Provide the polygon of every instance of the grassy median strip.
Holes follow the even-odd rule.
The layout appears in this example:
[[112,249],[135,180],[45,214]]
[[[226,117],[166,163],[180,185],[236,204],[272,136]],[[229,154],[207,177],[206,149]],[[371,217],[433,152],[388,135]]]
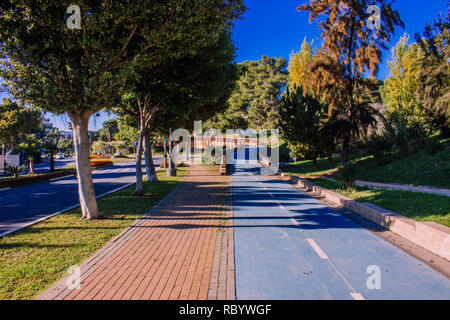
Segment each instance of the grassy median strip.
[[31,299],[43,292],[64,276],[68,267],[80,264],[136,220],[147,212],[173,190],[184,177],[187,172],[186,168],[179,168],[177,177],[167,177],[165,169],[157,173],[161,183],[156,184],[144,183],[145,198],[136,198],[131,196],[134,185],[98,200],[98,207],[104,218],[100,220],[90,221],[80,220],[81,213],[78,209],[59,215],[10,235],[0,238],[0,299]]
[[405,191],[385,190],[379,190],[360,187],[357,187],[351,192],[341,183],[318,178],[309,178],[308,180],[323,187],[338,193],[349,198],[362,202],[369,202],[420,222],[435,222],[450,227],[450,201],[449,197],[437,195]]

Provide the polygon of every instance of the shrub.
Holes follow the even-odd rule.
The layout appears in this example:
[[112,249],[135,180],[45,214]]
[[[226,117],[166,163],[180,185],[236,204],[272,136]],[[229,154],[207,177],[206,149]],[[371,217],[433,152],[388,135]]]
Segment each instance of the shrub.
[[428,141],[426,145],[426,149],[429,155],[434,156],[440,151],[444,150],[444,144],[439,143],[435,141]]
[[390,145],[392,145],[392,150],[398,154],[403,154],[407,153],[416,152],[421,149],[425,147],[425,143],[426,133],[423,127],[417,122],[411,121],[408,125],[406,120],[400,116],[392,118],[387,128],[386,138]]
[[10,173],[14,178],[18,178],[20,174],[21,173],[25,170],[25,166],[10,165],[12,166],[6,166],[6,171]]
[[113,161],[109,160],[91,160],[91,166],[94,168],[96,168],[110,164],[112,165],[113,163]]
[[340,168],[339,173],[339,179],[343,181],[351,191],[354,189],[357,171],[357,166],[356,162],[352,161],[348,161],[346,165]]

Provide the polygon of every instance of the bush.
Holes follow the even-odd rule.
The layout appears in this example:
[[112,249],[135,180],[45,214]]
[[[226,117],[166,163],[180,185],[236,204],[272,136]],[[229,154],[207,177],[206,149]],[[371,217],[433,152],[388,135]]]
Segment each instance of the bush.
[[398,117],[393,118],[387,128],[386,138],[389,143],[392,147],[392,150],[398,154],[403,154],[407,153],[416,152],[421,149],[425,147],[426,132],[423,127],[417,122],[411,121],[408,125],[405,119],[400,116],[396,116]]
[[25,169],[27,167],[23,166],[19,166],[13,165],[12,166],[8,166],[6,167],[6,171],[10,173],[14,178],[18,178],[21,172],[22,173]]
[[435,156],[439,151],[443,151],[444,149],[444,144],[439,143],[435,141],[428,141],[426,145],[426,149],[427,151],[430,156]]
[[102,166],[111,165],[113,164],[113,161],[109,160],[91,160],[91,165],[93,168],[97,168]]
[[344,182],[349,189],[352,190],[354,189],[357,171],[357,166],[356,162],[352,161],[348,161],[346,165],[340,168],[339,173],[339,179]]

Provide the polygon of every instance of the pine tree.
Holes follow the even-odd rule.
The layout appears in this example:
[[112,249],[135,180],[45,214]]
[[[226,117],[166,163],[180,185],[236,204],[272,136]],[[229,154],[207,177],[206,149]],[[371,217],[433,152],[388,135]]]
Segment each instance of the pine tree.
[[[395,26],[404,26],[397,11],[393,9],[389,1],[383,0],[368,1],[344,0],[311,0],[309,4],[302,4],[297,10],[310,13],[309,22],[317,21],[321,32],[321,37],[323,44],[311,69],[311,75],[308,80],[308,86],[313,92],[316,98],[329,103],[329,125],[342,143],[342,164],[347,163],[351,139],[365,132],[370,124],[375,122],[374,116],[375,112],[368,102],[367,97],[363,95],[365,83],[362,78],[368,70],[373,77],[377,72],[381,57],[381,49],[385,49],[394,31]],[[368,22],[371,15],[367,12],[370,5],[377,5],[380,11],[379,25],[374,28]]]

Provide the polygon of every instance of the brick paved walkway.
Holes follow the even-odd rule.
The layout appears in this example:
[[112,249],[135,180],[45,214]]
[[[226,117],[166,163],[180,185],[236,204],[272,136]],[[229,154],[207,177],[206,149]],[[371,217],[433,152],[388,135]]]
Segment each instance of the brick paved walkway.
[[150,299],[155,300],[180,299],[184,300],[235,299],[234,247],[232,221],[232,210],[230,204],[231,181],[230,177],[221,176],[207,168],[193,164],[185,181],[156,208],[123,232],[81,265],[81,289],[70,290],[66,284],[68,277],[64,278],[38,298],[46,300],[58,299],[117,300],[121,299],[144,300]]

